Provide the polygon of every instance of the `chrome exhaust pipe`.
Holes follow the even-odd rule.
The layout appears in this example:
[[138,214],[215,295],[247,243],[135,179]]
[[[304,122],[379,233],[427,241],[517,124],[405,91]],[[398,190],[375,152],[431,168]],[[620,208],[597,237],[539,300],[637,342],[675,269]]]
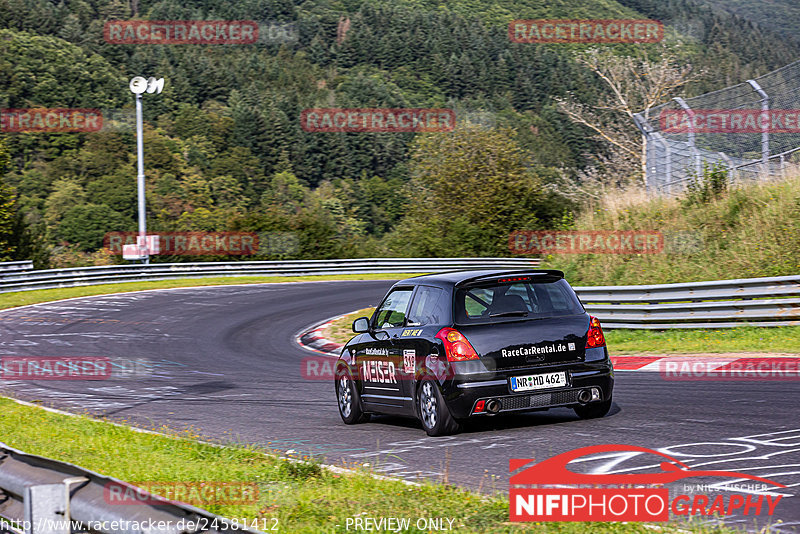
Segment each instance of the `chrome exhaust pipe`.
[[585,404],[591,401],[592,399],[592,393],[590,389],[584,389],[579,392],[578,397],[578,401],[583,404]]
[[500,410],[500,402],[496,399],[491,399],[485,402],[485,409],[487,413],[492,414],[497,414]]

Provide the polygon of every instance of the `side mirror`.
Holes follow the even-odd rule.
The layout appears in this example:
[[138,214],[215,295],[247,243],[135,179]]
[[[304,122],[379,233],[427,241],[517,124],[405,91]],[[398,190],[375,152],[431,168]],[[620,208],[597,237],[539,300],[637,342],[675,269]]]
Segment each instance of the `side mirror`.
[[360,317],[354,321],[352,325],[352,329],[354,333],[365,333],[370,332],[369,319],[365,317]]

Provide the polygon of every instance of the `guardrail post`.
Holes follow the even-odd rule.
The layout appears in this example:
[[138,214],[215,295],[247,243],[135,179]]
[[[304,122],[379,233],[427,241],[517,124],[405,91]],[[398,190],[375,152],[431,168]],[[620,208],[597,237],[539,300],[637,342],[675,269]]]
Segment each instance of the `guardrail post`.
[[70,477],[57,484],[42,484],[30,485],[25,488],[24,505],[25,534],[71,534],[70,507],[70,486],[74,483],[89,481],[84,477]]

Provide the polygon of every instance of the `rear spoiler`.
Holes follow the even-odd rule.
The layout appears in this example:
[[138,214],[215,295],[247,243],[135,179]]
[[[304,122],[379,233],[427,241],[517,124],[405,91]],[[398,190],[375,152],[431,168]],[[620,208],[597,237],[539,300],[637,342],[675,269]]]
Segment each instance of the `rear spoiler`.
[[559,270],[516,270],[512,271],[505,271],[488,275],[480,275],[462,280],[456,283],[454,287],[461,287],[491,281],[497,279],[512,277],[536,277],[541,279],[535,281],[553,281],[564,278],[564,272]]

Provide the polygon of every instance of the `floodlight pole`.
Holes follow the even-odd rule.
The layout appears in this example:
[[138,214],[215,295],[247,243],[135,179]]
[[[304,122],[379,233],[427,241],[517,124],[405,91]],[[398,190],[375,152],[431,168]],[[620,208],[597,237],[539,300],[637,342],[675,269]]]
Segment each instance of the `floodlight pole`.
[[[143,149],[143,130],[142,107],[142,94],[140,93],[135,95],[136,99],[136,119],[137,141],[137,176],[138,198],[138,223],[139,237],[137,244],[146,244],[146,220],[145,197],[145,183]],[[149,251],[144,260],[144,264],[149,264]]]
[[[137,159],[138,216],[138,234],[136,246],[136,258],[143,259],[145,264],[149,264],[150,247],[147,241],[146,228],[146,222],[144,170],[143,141],[142,96],[144,92],[151,93],[160,93],[164,85],[164,78],[158,79],[151,77],[147,79],[140,76],[136,76],[130,80],[129,88],[136,98]],[[154,252],[158,253],[157,246],[153,245]]]

